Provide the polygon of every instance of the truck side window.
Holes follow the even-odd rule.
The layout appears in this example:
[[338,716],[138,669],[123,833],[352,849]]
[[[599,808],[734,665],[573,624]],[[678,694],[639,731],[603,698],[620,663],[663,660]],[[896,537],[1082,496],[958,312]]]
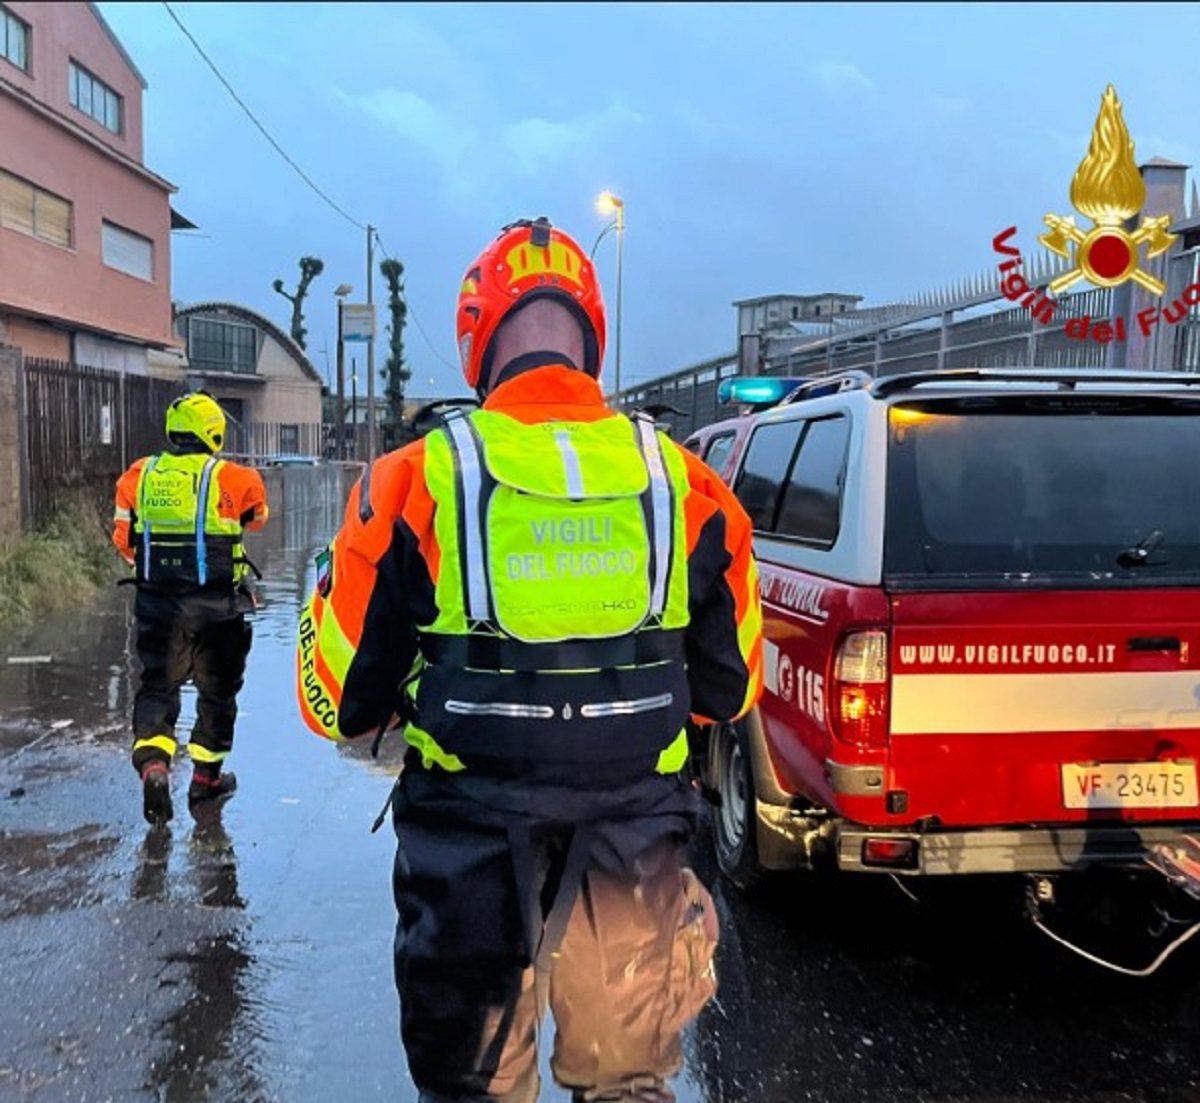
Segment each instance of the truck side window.
[[850,420],[844,416],[811,421],[801,441],[799,452],[784,490],[782,503],[775,529],[778,533],[828,548],[835,542],[840,526],[840,513],[850,432]]
[[757,426],[750,439],[745,457],[734,486],[734,491],[750,518],[755,530],[770,532],[773,528],[781,490],[789,469],[803,422],[796,420]]
[[703,458],[708,465],[719,474],[722,474],[735,438],[735,434],[728,433],[711,438]]

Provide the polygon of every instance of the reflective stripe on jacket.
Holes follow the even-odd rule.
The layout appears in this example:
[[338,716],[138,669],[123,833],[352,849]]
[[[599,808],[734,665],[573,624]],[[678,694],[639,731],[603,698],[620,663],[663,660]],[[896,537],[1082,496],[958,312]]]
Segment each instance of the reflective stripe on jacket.
[[[660,761],[690,711],[698,719],[733,719],[747,712],[761,692],[761,611],[749,520],[731,492],[707,466],[674,443],[653,433],[664,477],[655,480],[630,420],[607,409],[594,379],[556,365],[530,370],[496,388],[479,413],[461,421],[483,440],[477,490],[488,515],[470,529],[461,525],[460,487],[471,475],[459,465],[444,430],[375,461],[351,493],[345,520],[319,570],[317,587],[300,618],[297,687],[302,715],[314,732],[335,739],[367,734],[401,711],[400,685],[416,671],[416,718],[405,734],[430,767],[523,771],[562,754],[563,776],[588,784],[591,760],[597,777],[623,742],[640,769],[680,768],[684,760]],[[633,609],[589,611],[571,605],[619,594]],[[647,492],[672,499],[655,518],[647,516]],[[577,722],[581,705],[600,706],[585,729]],[[665,540],[672,569],[654,571]],[[529,610],[533,594],[563,608]],[[625,503],[605,512],[590,494]],[[621,571],[623,553],[634,556],[634,572]],[[643,525],[633,525],[635,500]],[[645,566],[647,578],[628,583]],[[653,708],[669,694],[670,707]],[[484,477],[497,485],[485,494]]]

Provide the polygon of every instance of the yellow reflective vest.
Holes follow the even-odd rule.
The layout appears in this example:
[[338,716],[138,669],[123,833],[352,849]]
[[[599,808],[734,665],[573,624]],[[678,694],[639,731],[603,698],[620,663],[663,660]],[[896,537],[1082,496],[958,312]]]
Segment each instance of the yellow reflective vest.
[[456,412],[427,440],[425,479],[435,504],[434,525],[444,565],[436,584],[437,619],[419,627],[424,666],[415,689],[419,724],[409,724],[406,739],[443,768],[535,777],[540,762],[571,763],[581,770],[622,761],[662,772],[677,772],[686,762],[687,689],[683,639],[689,616],[685,523],[682,504],[688,490],[685,463],[673,448],[665,450],[649,418],[527,424],[497,411],[479,410],[468,416]]
[[233,587],[245,577],[247,570],[240,522],[220,516],[218,475],[225,462],[211,455],[162,453],[150,458],[141,469],[135,499],[135,515],[132,531],[138,582],[169,587]]

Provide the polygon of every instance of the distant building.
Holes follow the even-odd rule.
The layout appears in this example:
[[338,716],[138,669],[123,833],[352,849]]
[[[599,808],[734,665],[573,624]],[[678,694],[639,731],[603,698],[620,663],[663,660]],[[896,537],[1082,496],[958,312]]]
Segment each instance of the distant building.
[[173,217],[183,226],[191,225],[172,212],[170,198],[177,188],[144,167],[142,96],[147,84],[93,3],[36,3],[5,0],[0,5],[0,281],[0,341],[20,347],[28,355],[146,373],[149,350],[171,347],[170,239]]
[[266,317],[245,306],[229,302],[203,302],[175,309],[175,335],[187,354],[172,367],[163,357],[153,368],[154,375],[178,379],[190,388],[203,388],[215,397],[230,417],[227,452],[261,455],[321,455],[322,379],[297,342]]
[[814,325],[831,325],[838,315],[854,311],[863,296],[834,292],[804,295],[775,295],[737,301],[733,303],[737,310],[739,371],[745,374],[756,374],[761,367],[762,358],[770,341],[812,332]]

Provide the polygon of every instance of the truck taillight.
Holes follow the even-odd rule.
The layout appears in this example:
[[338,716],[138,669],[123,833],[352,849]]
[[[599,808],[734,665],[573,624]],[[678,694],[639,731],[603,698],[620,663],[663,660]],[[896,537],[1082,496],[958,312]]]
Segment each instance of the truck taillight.
[[834,682],[831,704],[838,734],[843,741],[865,748],[882,748],[888,744],[888,679],[887,634],[881,630],[867,630],[852,633],[846,637],[838,651],[834,668]]

